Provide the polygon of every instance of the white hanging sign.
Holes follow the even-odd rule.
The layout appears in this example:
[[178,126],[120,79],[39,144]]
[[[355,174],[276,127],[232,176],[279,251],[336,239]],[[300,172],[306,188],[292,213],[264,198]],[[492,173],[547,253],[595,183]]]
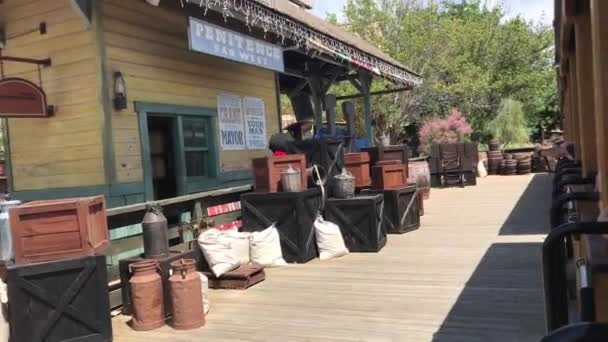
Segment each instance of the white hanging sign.
[[242,99],[239,95],[225,94],[220,94],[218,97],[218,119],[220,135],[219,136],[222,150],[241,150],[245,149],[245,137],[243,117],[243,112]]
[[248,149],[265,149],[268,147],[268,143],[266,139],[266,116],[264,99],[252,97],[244,97],[243,103],[245,122],[246,143]]

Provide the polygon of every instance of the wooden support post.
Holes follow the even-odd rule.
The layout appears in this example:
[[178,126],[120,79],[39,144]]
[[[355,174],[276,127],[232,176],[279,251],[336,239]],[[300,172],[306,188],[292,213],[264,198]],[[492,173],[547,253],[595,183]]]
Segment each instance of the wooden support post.
[[366,72],[360,71],[359,74],[359,81],[361,88],[361,93],[363,94],[364,110],[364,114],[366,133],[372,147],[374,144],[374,134],[372,124],[372,111],[371,92],[372,78],[370,74]]
[[594,82],[595,102],[596,135],[598,166],[600,178],[601,203],[604,207],[608,206],[608,137],[606,136],[608,133],[608,64],[605,62],[608,61],[608,23],[605,18],[608,18],[608,2],[604,0],[591,0],[590,4],[591,20],[591,33],[593,49]]
[[597,163],[594,100],[594,83],[591,32],[591,27],[589,5],[589,0],[580,2],[580,7],[575,19],[576,68],[578,99],[578,108],[580,151],[580,158],[582,162],[584,176],[597,172]]
[[579,118],[578,114],[579,110],[578,101],[578,85],[575,64],[576,66],[576,59],[574,54],[570,57],[569,80],[570,80],[569,85],[570,111],[571,126],[570,127],[571,137],[576,146],[575,147],[576,160],[580,160],[581,154],[580,143]]
[[311,70],[310,76],[308,77],[308,81],[311,92],[315,117],[315,124],[317,132],[322,126],[323,124],[323,109],[322,105],[325,94],[323,92],[323,85],[321,73],[321,66],[318,64],[312,64],[310,68]]

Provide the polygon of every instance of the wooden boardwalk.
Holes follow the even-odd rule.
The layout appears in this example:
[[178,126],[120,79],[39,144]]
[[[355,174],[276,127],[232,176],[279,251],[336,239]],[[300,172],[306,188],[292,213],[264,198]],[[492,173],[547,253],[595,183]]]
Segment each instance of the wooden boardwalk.
[[517,342],[538,341],[544,330],[543,298],[541,286],[540,247],[548,228],[549,175],[532,176],[492,177],[482,179],[476,187],[433,190],[428,202],[421,230],[403,235],[391,235],[386,247],[379,254],[354,254],[329,262],[314,261],[307,264],[267,270],[267,281],[246,291],[211,291],[212,306],[205,328],[196,331],[180,332],[167,327],[144,334],[132,331],[125,324],[127,317],[114,318],[115,342],[142,341],[351,341]]

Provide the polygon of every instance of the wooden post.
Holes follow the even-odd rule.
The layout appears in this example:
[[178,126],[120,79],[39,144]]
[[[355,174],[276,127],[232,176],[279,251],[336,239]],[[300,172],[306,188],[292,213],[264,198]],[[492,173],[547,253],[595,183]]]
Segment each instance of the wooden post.
[[608,138],[606,135],[608,131],[608,64],[605,62],[608,61],[608,23],[605,18],[608,18],[608,2],[604,0],[591,0],[590,4],[591,20],[591,34],[593,45],[594,88],[595,94],[595,109],[596,131],[597,154],[600,179],[601,203],[604,207],[608,205]]
[[365,125],[367,136],[370,142],[371,146],[374,146],[374,134],[372,124],[372,113],[371,90],[372,78],[370,74],[366,72],[360,71],[359,74],[359,80],[361,87],[361,91],[363,95]]
[[591,27],[589,5],[589,0],[579,1],[579,9],[574,21],[575,25],[576,63],[576,68],[578,99],[578,109],[580,152],[580,158],[582,162],[583,170],[583,174],[586,176],[597,171],[596,132],[594,105],[594,83],[591,32]]
[[315,116],[315,125],[317,131],[322,128],[323,124],[323,109],[322,105],[325,94],[323,91],[323,86],[321,74],[321,66],[315,63],[310,66],[310,70],[311,72],[308,80],[311,91],[313,105]]
[[569,85],[570,111],[571,126],[570,127],[571,137],[576,146],[575,147],[576,160],[580,160],[581,156],[581,151],[580,147],[581,143],[580,139],[579,122],[579,118],[578,114],[579,110],[578,101],[578,85],[575,64],[576,66],[576,59],[573,53],[570,58],[569,79],[570,80]]

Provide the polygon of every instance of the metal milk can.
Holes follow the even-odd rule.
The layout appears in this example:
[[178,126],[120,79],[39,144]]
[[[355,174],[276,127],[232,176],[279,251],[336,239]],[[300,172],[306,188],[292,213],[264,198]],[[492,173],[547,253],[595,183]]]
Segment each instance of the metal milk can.
[[293,168],[291,164],[289,164],[288,168],[282,171],[281,172],[281,183],[283,192],[300,192],[302,188],[301,179],[301,172]]
[[153,260],[144,260],[146,261],[137,262],[129,265],[129,269],[132,274],[130,281],[133,313],[133,316],[131,324],[133,329],[139,331],[144,331],[151,330],[162,327],[165,323],[164,305],[162,283],[161,277],[157,271],[160,268],[158,262]]
[[143,219],[142,224],[144,247],[144,254],[145,258],[161,258],[169,256],[168,228],[168,223],[166,217],[162,214],[162,209],[155,207],[149,207]]
[[171,299],[173,306],[173,328],[180,330],[186,330],[199,328],[205,325],[204,309],[202,303],[201,277],[196,270],[196,261],[192,259],[183,259],[171,263],[173,273],[169,279]]
[[22,203],[15,200],[13,201],[8,201],[0,202],[0,260],[7,261],[12,261],[14,258],[14,254],[12,242],[12,237],[9,218],[9,209]]

